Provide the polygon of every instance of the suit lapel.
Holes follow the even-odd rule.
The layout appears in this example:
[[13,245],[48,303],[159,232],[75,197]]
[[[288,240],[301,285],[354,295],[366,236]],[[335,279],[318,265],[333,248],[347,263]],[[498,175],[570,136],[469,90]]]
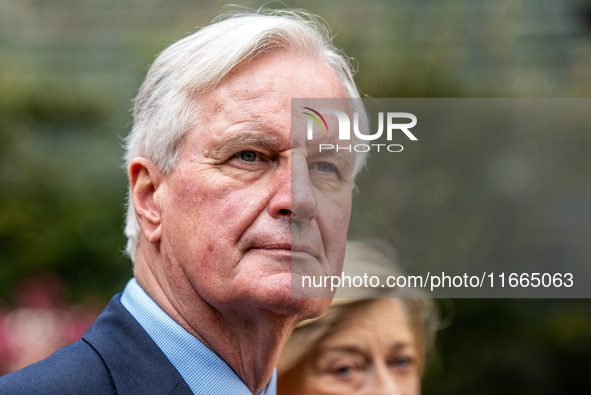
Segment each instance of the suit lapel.
[[87,332],[83,335],[82,339],[92,346],[102,357],[110,372],[111,378],[119,394],[155,393],[162,394],[192,394],[191,390],[175,368],[134,318],[128,312],[119,300],[121,294],[116,294]]

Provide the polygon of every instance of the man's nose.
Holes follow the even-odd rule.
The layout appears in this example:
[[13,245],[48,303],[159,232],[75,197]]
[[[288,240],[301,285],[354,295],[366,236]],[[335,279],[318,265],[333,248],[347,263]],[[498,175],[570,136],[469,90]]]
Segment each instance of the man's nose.
[[293,220],[300,221],[308,219],[312,219],[317,215],[318,205],[316,195],[309,176],[309,171],[306,162],[298,164],[297,161],[293,161],[290,166],[287,166],[282,173],[275,193],[271,200],[269,208],[271,216],[276,217],[288,217]]

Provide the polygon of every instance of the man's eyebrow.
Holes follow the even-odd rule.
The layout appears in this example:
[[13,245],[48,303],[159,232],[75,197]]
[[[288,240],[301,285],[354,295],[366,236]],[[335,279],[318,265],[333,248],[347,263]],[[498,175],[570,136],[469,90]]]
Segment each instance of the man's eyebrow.
[[223,140],[211,150],[215,154],[231,152],[253,148],[278,149],[281,145],[281,139],[276,136],[260,132],[253,132],[249,133],[245,133],[235,134],[223,139]]

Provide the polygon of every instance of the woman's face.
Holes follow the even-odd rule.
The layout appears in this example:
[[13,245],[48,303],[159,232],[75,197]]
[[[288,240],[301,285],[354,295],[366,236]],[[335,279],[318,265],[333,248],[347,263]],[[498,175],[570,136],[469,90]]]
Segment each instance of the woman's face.
[[399,301],[390,299],[377,299],[368,305],[358,310],[356,314],[339,324],[335,331],[320,341],[309,357],[291,373],[298,376],[297,381],[293,382],[292,388],[299,387],[297,394],[420,394],[420,371],[416,343],[406,314],[403,310]]

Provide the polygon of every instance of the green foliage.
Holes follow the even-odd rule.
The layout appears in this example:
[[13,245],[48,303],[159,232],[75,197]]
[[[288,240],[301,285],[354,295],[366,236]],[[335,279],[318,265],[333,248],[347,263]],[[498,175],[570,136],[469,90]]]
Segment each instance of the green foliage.
[[0,97],[13,99],[3,101],[0,106],[0,137],[1,143],[0,170],[0,263],[0,298],[7,299],[11,296],[11,289],[22,279],[35,273],[54,272],[63,277],[74,300],[91,296],[102,300],[119,289],[130,272],[130,264],[120,253],[125,242],[121,231],[123,214],[124,178],[115,164],[110,172],[103,172],[105,159],[112,159],[119,149],[111,137],[111,154],[105,154],[104,132],[108,125],[107,118],[112,110],[110,101],[98,94],[93,95],[77,92],[67,86],[54,86],[54,81],[41,81],[35,84],[25,84],[26,76],[13,71],[9,83],[0,85]]

